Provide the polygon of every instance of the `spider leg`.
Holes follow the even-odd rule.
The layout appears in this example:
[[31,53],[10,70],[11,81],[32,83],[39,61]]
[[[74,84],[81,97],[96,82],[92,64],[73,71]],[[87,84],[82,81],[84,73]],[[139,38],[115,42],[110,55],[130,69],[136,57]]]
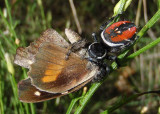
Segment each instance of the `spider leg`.
[[71,45],[69,48],[67,53],[66,54],[65,60],[66,59],[67,61],[70,55],[72,51],[73,52],[74,52],[79,50],[84,47],[86,47],[87,43],[87,41],[83,39],[84,40],[79,40],[79,41],[72,44]]
[[107,21],[100,26],[100,31],[103,31],[109,23],[110,23],[115,19],[124,13],[122,11],[122,13],[115,15],[117,16],[112,17]]
[[94,42],[98,42],[98,40],[97,36],[95,32],[92,33],[92,37],[94,41]]

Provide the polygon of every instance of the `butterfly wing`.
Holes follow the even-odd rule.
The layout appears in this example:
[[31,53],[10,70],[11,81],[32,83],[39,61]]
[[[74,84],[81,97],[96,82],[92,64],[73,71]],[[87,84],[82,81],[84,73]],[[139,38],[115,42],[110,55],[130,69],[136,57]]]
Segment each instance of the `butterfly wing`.
[[[35,57],[35,63],[32,64],[29,73],[28,71],[28,76],[31,78],[32,84],[36,86],[38,89],[48,91],[46,92],[55,93],[62,93],[71,89],[89,79],[93,78],[97,73],[97,67],[90,64],[89,64],[87,60],[83,59],[82,59],[77,55],[73,53],[70,55],[68,60],[65,60],[66,52],[67,54],[67,49],[59,47],[59,46],[49,43],[44,43],[39,49]],[[90,74],[94,74],[95,75],[90,75]]]
[[29,78],[24,80],[23,80],[18,83],[18,92],[20,101],[23,102],[32,103],[46,101],[44,100],[49,100],[55,98],[66,95],[79,89],[89,82],[90,81],[92,80],[88,80],[77,86],[66,92],[62,93],[50,93],[43,91],[42,91],[38,89],[34,86],[31,83],[31,79]]
[[[19,99],[23,102],[38,102],[51,99],[54,98],[68,94],[79,89],[92,80],[93,77],[99,72],[97,66],[95,66],[89,62],[85,60],[81,60],[79,56],[82,56],[81,49],[79,54],[78,52],[78,55],[72,53],[67,61],[64,59],[66,55],[67,50],[65,48],[69,46],[69,45],[56,31],[52,29],[47,29],[41,36],[41,37],[26,48],[19,48],[17,49],[17,53],[15,57],[15,63],[26,68],[29,68],[30,70],[28,73],[30,78],[20,81],[18,85],[19,95]],[[81,38],[76,33],[69,30],[66,30],[66,34],[70,42],[75,42]]]
[[53,29],[49,29],[45,31],[44,31],[40,37],[41,38],[39,38],[28,46],[29,47],[23,48],[21,47],[17,49],[15,58],[14,63],[23,67],[28,68],[29,68],[32,63],[34,62],[35,58],[36,57],[34,57],[38,50],[38,49],[43,43],[48,42],[55,44],[61,47],[65,47],[64,48],[69,46],[68,42],[65,41],[63,37],[54,30]]
[[55,98],[59,96],[61,96],[61,94],[59,93],[55,94],[47,93],[48,92],[38,90],[36,87],[31,84],[31,81],[29,77],[28,79],[20,81],[18,84],[18,89],[19,99],[23,102],[38,102],[46,100],[53,98]]

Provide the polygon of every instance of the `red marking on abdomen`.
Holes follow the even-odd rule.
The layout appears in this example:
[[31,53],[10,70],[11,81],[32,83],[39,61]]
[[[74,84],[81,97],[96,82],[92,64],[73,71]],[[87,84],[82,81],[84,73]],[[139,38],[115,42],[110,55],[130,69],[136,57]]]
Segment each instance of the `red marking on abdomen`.
[[132,27],[132,29],[131,27],[129,31],[129,29],[125,31],[122,31],[124,32],[120,35],[114,36],[116,37],[111,37],[111,41],[114,42],[118,42],[128,39],[132,38],[136,31],[137,30],[136,27]]
[[117,27],[118,27],[123,24],[126,23],[132,23],[129,21],[121,21],[114,23],[107,28],[106,27],[105,33],[110,34],[110,30],[112,30]]

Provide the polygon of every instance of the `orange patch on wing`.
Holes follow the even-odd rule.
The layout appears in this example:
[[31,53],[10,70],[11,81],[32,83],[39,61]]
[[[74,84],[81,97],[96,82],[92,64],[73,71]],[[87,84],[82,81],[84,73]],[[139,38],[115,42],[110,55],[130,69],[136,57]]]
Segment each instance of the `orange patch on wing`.
[[51,82],[56,81],[56,80],[61,72],[62,70],[65,66],[64,63],[65,65],[65,60],[63,60],[58,63],[62,65],[59,65],[55,64],[49,65],[47,66],[45,71],[44,76],[42,79],[42,80],[44,83],[48,82],[46,83]]

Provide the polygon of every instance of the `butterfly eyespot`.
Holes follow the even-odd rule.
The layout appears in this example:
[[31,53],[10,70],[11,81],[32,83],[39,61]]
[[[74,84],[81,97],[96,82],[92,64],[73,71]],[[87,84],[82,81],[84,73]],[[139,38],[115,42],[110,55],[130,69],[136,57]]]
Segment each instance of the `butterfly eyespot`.
[[38,91],[36,91],[35,90],[34,95],[39,96],[42,94]]

